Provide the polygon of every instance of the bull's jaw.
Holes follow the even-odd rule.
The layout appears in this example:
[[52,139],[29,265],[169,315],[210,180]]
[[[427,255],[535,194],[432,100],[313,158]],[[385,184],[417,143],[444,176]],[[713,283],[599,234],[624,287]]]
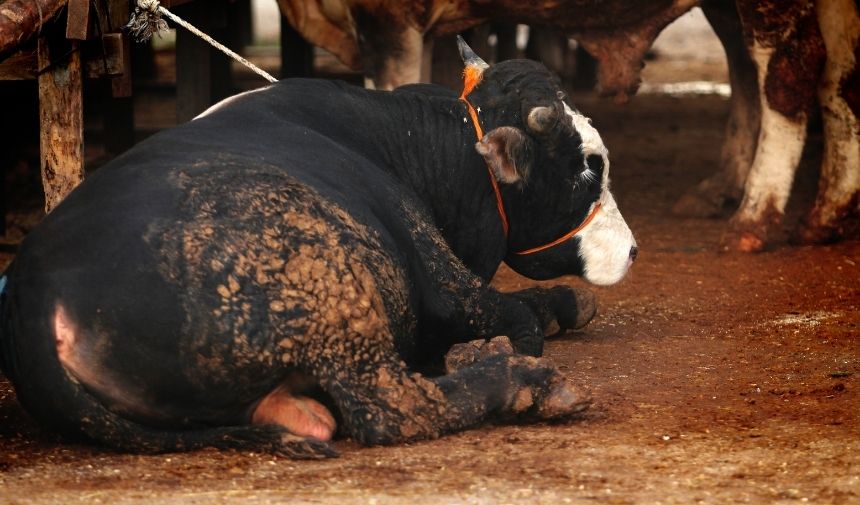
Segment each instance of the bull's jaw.
[[601,198],[601,209],[589,225],[579,233],[579,255],[582,261],[583,269],[583,278],[596,285],[611,285],[621,280],[626,274],[633,261],[633,253],[636,243],[631,231],[624,220],[611,193],[606,189]]

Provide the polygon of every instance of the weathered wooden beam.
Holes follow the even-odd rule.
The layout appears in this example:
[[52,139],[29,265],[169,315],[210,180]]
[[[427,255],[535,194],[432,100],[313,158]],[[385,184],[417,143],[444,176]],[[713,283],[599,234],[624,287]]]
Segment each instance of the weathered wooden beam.
[[89,38],[90,26],[90,0],[67,0],[68,4],[67,15],[66,34],[66,38],[77,40],[86,40]]
[[[124,77],[131,74],[130,47],[129,42],[125,34],[115,33],[103,35],[101,42],[91,41],[83,46],[83,73],[86,78],[112,77],[122,82],[114,82],[114,96],[131,96],[131,82],[125,82]],[[36,49],[23,49],[0,61],[0,80],[21,80],[36,79],[38,75],[38,68]]]
[[[190,120],[217,101],[230,94],[230,59],[187,30],[180,28],[176,31],[177,121],[181,123]],[[227,23],[225,0],[211,0],[207,2],[192,2],[175,9],[175,13],[216,39],[222,39]]]
[[66,0],[4,0],[0,5],[0,58],[9,54],[40,31],[43,24],[51,20],[66,4]]
[[40,120],[40,144],[41,172],[46,199],[45,204],[46,212],[51,212],[84,178],[83,151],[82,76],[81,53],[75,49],[79,42],[64,40],[60,37],[50,38],[43,35],[38,39],[37,58],[39,68],[48,69],[38,77]]
[[105,76],[121,76],[125,73],[130,73],[130,62],[128,58],[129,48],[125,37],[119,33],[104,34],[100,45],[97,40],[89,43],[83,52],[85,69],[85,77],[94,78]]

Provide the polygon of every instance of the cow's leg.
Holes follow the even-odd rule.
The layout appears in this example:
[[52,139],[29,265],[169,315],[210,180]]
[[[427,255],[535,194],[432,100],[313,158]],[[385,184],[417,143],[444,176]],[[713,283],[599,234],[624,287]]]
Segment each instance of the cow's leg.
[[849,0],[817,3],[818,16],[827,53],[825,68],[819,91],[824,129],[824,149],[818,194],[815,205],[800,232],[800,238],[806,242],[825,242],[839,239],[859,230],[848,228],[853,221],[855,227],[860,208],[860,115],[860,17],[856,3]]
[[531,288],[511,293],[507,295],[523,302],[531,308],[538,317],[545,336],[552,336],[570,329],[578,329],[584,327],[595,316],[597,308],[595,295],[589,290],[582,288],[573,288],[565,286],[556,286],[552,288]]
[[[807,115],[803,113],[794,118],[789,118],[769,106],[760,85],[762,92],[761,128],[754,160],[745,185],[744,197],[738,210],[731,220],[730,229],[723,237],[723,248],[749,252],[758,251],[764,248],[769,232],[781,224],[796,169],[800,159],[806,136]],[[764,82],[766,72],[773,50],[756,45],[753,54],[759,68],[759,81]]]
[[744,185],[752,163],[759,131],[761,110],[755,65],[744,42],[740,21],[734,2],[710,2],[703,3],[702,8],[723,46],[727,59],[731,91],[729,118],[726,125],[718,172],[704,180],[685,194],[674,206],[673,211],[680,215],[700,217],[717,217],[730,210],[734,210],[741,199]]
[[422,70],[423,44],[423,33],[414,28],[387,18],[381,19],[372,12],[366,12],[357,6],[353,13],[357,26],[357,31],[362,34],[359,44],[363,66],[366,76],[372,80],[375,89],[391,90],[401,85],[420,82]]
[[753,40],[751,54],[757,70],[761,110],[761,124],[754,160],[744,187],[744,196],[739,209],[731,220],[731,228],[723,238],[723,248],[747,252],[758,251],[764,247],[769,232],[780,225],[806,137],[807,114],[815,100],[815,92],[824,61],[825,53],[817,19],[811,2],[796,2],[785,5],[774,2],[744,2],[739,2],[739,13],[746,29]]
[[329,342],[326,355],[320,354],[304,365],[313,372],[321,386],[333,399],[341,415],[345,432],[358,442],[367,445],[387,444],[430,438],[472,426],[492,415],[524,415],[544,419],[563,417],[581,411],[587,403],[581,394],[565,382],[563,375],[547,361],[531,357],[508,354],[490,356],[451,374],[432,379],[409,371],[394,350],[392,337],[383,332],[371,334],[346,334],[333,345]]

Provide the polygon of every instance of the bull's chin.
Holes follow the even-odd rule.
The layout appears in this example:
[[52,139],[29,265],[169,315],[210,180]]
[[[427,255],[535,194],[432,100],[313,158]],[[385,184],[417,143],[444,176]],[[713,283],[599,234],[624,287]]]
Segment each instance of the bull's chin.
[[[568,275],[577,275],[592,284],[600,286],[608,286],[620,282],[626,275],[632,264],[632,260],[603,262],[597,265],[590,265],[577,255],[572,256],[568,254],[560,255],[546,251],[527,256],[509,255],[504,262],[513,270],[519,274],[534,280],[549,280]],[[571,256],[577,259],[570,260]]]
[[628,268],[624,268],[622,272],[610,273],[602,272],[598,274],[587,272],[581,277],[592,284],[600,286],[609,286],[619,282],[627,275]]
[[539,258],[530,258],[526,259],[516,256],[510,256],[505,259],[505,263],[514,271],[523,276],[533,280],[549,280],[568,275],[575,275],[583,278],[584,274],[581,263],[577,261],[572,264],[561,267],[555,264],[551,261],[543,261]]

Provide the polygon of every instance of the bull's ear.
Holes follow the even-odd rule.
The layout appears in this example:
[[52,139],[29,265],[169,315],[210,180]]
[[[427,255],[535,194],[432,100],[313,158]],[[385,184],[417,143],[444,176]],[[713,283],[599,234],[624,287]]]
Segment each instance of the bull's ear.
[[505,126],[494,129],[486,134],[476,145],[476,150],[481,154],[499,182],[509,184],[528,179],[534,157],[534,148],[533,141],[522,131],[514,127]]

